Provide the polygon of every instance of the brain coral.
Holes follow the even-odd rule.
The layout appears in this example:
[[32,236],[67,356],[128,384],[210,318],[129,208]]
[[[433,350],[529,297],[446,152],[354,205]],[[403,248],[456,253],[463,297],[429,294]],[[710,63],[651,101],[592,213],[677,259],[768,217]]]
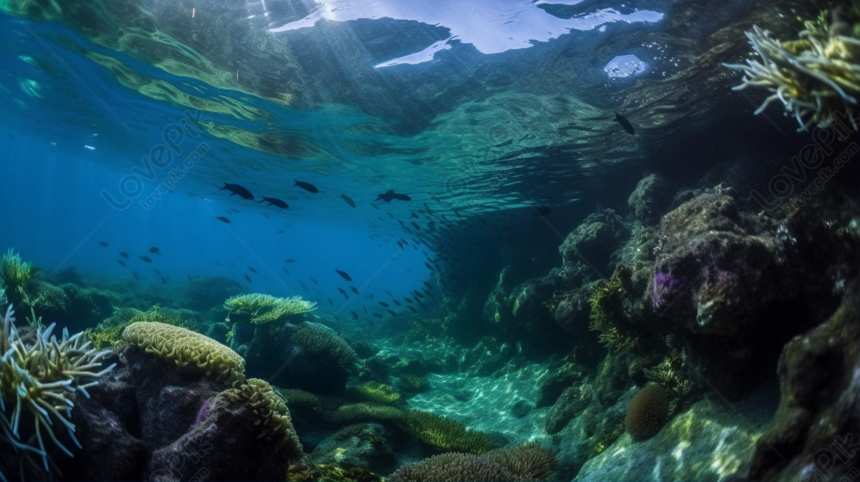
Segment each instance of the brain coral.
[[146,352],[175,362],[181,370],[203,372],[207,376],[213,376],[216,380],[237,386],[244,382],[244,359],[229,348],[206,336],[181,327],[155,322],[135,322],[126,327],[123,333],[123,338],[127,343],[138,346]]
[[260,379],[249,379],[239,389],[241,395],[251,406],[258,417],[257,424],[261,426],[261,432],[258,438],[264,438],[277,444],[277,450],[287,449],[291,459],[301,458],[302,452],[302,447],[292,424],[289,411],[283,400],[274,391],[270,384]]
[[667,391],[659,385],[648,385],[640,390],[628,403],[625,421],[625,427],[634,439],[645,439],[653,436],[659,432],[668,417],[670,405]]
[[392,482],[433,481],[460,481],[505,482],[519,480],[517,476],[500,465],[480,456],[460,453],[448,453],[434,456],[416,463],[404,464],[386,480]]

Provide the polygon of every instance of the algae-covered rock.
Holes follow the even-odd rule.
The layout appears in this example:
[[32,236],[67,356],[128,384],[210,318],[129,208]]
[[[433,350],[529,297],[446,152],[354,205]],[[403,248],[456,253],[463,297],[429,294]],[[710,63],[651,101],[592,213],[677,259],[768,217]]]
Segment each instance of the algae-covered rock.
[[732,402],[730,407],[721,399],[701,401],[671,418],[666,426],[652,438],[637,442],[626,432],[601,453],[584,464],[574,480],[579,481],[637,481],[738,480],[746,474],[756,442],[769,424],[776,396],[772,385],[762,388],[744,401]]
[[344,469],[348,469],[357,467],[376,473],[389,473],[394,469],[397,461],[393,449],[386,441],[386,429],[381,425],[373,423],[350,425],[338,430],[335,434],[319,443],[311,455],[317,464],[331,464]]
[[627,202],[634,217],[644,224],[653,224],[659,222],[662,215],[669,207],[672,201],[675,191],[671,183],[663,177],[655,174],[651,174],[640,180],[635,189],[628,198]]

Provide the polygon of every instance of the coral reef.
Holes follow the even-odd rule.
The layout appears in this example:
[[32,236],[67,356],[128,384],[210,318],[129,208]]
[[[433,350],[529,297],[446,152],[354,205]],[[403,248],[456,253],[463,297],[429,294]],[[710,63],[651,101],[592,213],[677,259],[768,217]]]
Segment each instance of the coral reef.
[[343,469],[359,468],[371,471],[380,471],[387,474],[396,467],[396,458],[393,447],[386,442],[386,436],[390,436],[384,426],[374,423],[364,423],[346,426],[318,444],[311,455],[316,464],[331,464]]
[[625,419],[626,430],[636,439],[646,439],[658,433],[668,417],[670,410],[670,401],[668,392],[658,384],[651,384],[641,389],[629,402]]
[[251,323],[260,324],[276,321],[288,316],[297,315],[315,310],[316,303],[304,300],[299,296],[287,298],[280,298],[265,294],[254,293],[234,296],[224,301],[224,309],[228,310],[228,322],[232,314],[245,315]]
[[449,481],[502,482],[508,482],[519,480],[514,474],[500,465],[486,458],[469,454],[455,453],[447,453],[440,455],[434,456],[419,462],[405,465],[401,467],[386,479],[392,482]]
[[483,457],[496,463],[507,469],[516,476],[516,480],[531,481],[538,481],[553,480],[553,473],[557,463],[555,455],[551,450],[542,448],[539,442],[532,442],[514,447],[507,447],[493,450],[482,455]]
[[285,451],[289,454],[291,459],[301,458],[302,447],[293,428],[288,409],[284,402],[266,381],[252,378],[247,380],[238,390],[241,397],[249,403],[257,418],[255,425],[260,426],[261,431],[257,438],[265,441],[274,445],[276,452]]
[[139,347],[145,351],[175,362],[180,370],[194,371],[206,374],[206,376],[214,376],[215,380],[238,386],[244,381],[245,362],[241,357],[229,348],[205,336],[180,327],[156,322],[136,322],[127,326],[123,332],[123,341]]
[[[771,38],[769,31],[754,26],[746,35],[761,61],[748,59],[746,65],[734,64],[722,64],[726,67],[744,71],[743,83],[732,90],[741,90],[751,86],[767,88],[772,93],[754,113],[759,115],[771,103],[778,100],[783,103],[786,114],[792,115],[799,124],[799,132],[816,125],[823,128],[841,124],[839,135],[846,138],[852,129],[856,131],[858,127],[851,114],[851,108],[856,109],[858,96],[860,92],[860,39],[852,29],[829,28],[823,14],[817,21],[807,21],[797,40],[784,42]],[[845,21],[834,17],[834,25]]]
[[650,174],[640,180],[635,189],[628,198],[627,202],[634,218],[644,224],[649,225],[659,223],[662,216],[668,209],[672,201],[674,193],[673,187],[670,181],[663,177],[656,174]]
[[430,383],[428,379],[421,376],[404,373],[397,379],[397,388],[403,392],[410,393],[419,393],[428,390],[430,387]]
[[[45,444],[45,435],[66,455],[73,457],[72,453],[60,440],[60,429],[64,428],[69,439],[80,449],[81,445],[75,435],[75,426],[70,420],[77,395],[89,396],[87,389],[99,384],[97,379],[112,371],[114,364],[102,369],[102,362],[109,352],[95,350],[83,338],[83,332],[72,336],[65,329],[60,339],[52,335],[55,324],[44,329],[40,327],[22,337],[14,322],[12,305],[9,305],[0,327],[0,395],[0,441],[8,443],[19,456],[21,474],[26,469],[50,473],[53,463]],[[32,461],[32,455],[42,458],[42,467]]]
[[401,395],[394,388],[389,385],[374,381],[368,381],[354,386],[348,387],[347,394],[364,401],[368,401],[383,404],[393,404],[401,400]]
[[122,348],[126,343],[121,336],[127,326],[135,322],[142,321],[158,322],[188,329],[192,331],[197,331],[200,325],[199,318],[195,312],[188,310],[176,310],[155,305],[147,311],[143,311],[133,308],[117,308],[111,317],[106,319],[94,328],[88,328],[85,333],[88,339],[98,348],[110,347],[115,348]]

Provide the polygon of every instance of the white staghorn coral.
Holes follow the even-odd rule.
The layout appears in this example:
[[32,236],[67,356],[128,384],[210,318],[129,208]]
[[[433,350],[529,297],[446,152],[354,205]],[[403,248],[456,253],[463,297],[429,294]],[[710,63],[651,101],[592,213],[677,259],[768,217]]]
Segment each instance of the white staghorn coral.
[[837,116],[848,120],[854,129],[859,128],[851,115],[850,107],[856,105],[860,87],[860,39],[841,35],[831,35],[811,22],[807,22],[807,30],[800,32],[800,40],[784,43],[770,37],[770,33],[756,26],[746,35],[761,61],[748,59],[745,64],[722,64],[728,68],[744,71],[743,83],[732,89],[741,90],[751,86],[768,88],[772,93],[755,112],[757,116],[771,103],[778,100],[783,103],[787,115],[793,115],[799,123],[799,131],[803,131],[814,125],[824,128],[829,127],[839,120]]
[[[111,371],[115,364],[96,372],[102,366],[101,362],[110,351],[97,351],[90,346],[90,342],[84,340],[81,333],[71,336],[65,328],[60,339],[52,335],[54,323],[44,329],[37,328],[33,342],[23,342],[14,323],[14,312],[10,304],[0,326],[0,393],[0,442],[5,442],[24,455],[35,454],[42,458],[45,472],[49,472],[51,463],[43,438],[44,432],[58,448],[71,457],[71,451],[60,442],[53,430],[56,421],[65,428],[71,440],[80,447],[75,435],[75,427],[70,420],[75,396],[79,393],[89,398],[87,388],[99,383],[95,380]],[[26,413],[32,415],[32,419],[21,420]]]

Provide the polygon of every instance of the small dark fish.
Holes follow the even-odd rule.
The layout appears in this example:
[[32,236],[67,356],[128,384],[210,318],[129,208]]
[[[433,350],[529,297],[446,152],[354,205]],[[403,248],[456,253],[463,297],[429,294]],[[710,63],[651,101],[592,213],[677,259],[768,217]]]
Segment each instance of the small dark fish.
[[381,301],[377,302],[382,306],[388,308],[389,306],[389,304],[385,302]]
[[193,281],[195,279],[189,274],[187,274],[187,277],[189,281]]
[[309,183],[295,180],[295,185],[311,193],[319,193],[319,190],[313,185]]
[[367,315],[367,308],[365,307],[363,307],[365,315],[366,313]]
[[359,290],[358,289],[351,285],[349,285],[349,287],[355,294],[359,294]]
[[333,305],[333,301],[329,298],[327,298],[328,301],[330,305]]
[[373,316],[381,319],[383,316],[381,314],[377,313],[373,313]]
[[412,304],[413,302],[413,300],[407,297],[404,297],[404,300],[408,302],[406,303]]
[[149,250],[149,252],[154,254],[161,255],[160,251],[158,247],[151,247]]
[[419,219],[419,216],[414,213],[414,212],[410,210],[410,219]]
[[109,245],[108,243],[104,241],[100,241],[99,244],[104,247],[108,247]]
[[237,184],[231,184],[225,182],[223,187],[218,190],[227,190],[231,192],[230,196],[237,195],[247,200],[253,200],[254,198],[250,191],[243,187]]
[[357,313],[351,310],[350,309],[351,316],[352,314],[353,319],[358,320],[359,318]]
[[125,267],[127,266],[125,262],[121,260],[117,260],[117,261],[121,266]]
[[269,198],[264,196],[260,202],[261,203],[266,202],[269,206],[273,205],[282,209],[288,209],[289,207],[286,202],[276,198]]
[[241,213],[241,211],[235,208],[228,208],[227,210],[228,212],[232,212],[237,214]]
[[[389,213],[385,213],[392,219],[395,219],[394,215],[392,213],[388,212]],[[402,221],[398,220],[401,224],[402,226]]]
[[287,263],[293,263],[298,261],[295,259],[290,258],[285,261]]
[[339,323],[340,321],[340,317],[339,319],[338,315],[337,316],[336,314],[332,316],[335,318]]
[[398,200],[409,201],[412,199],[408,196],[403,194],[396,194],[393,190],[389,190],[384,193],[379,195],[375,200],[382,200],[389,204],[391,200]]
[[302,282],[300,282],[300,284],[305,291],[309,291],[308,287]]
[[374,298],[373,294],[371,293],[369,296],[370,300],[373,300]]
[[392,301],[395,305],[399,307],[402,306],[401,303],[396,300],[392,299]]
[[545,206],[541,206],[539,207],[533,208],[536,216],[546,216],[550,214],[551,212],[551,207]]
[[135,272],[137,271],[132,270],[133,277],[137,280],[140,281],[141,279],[139,273]]
[[383,291],[388,295],[388,296],[393,297],[392,293],[391,293],[386,290]]
[[282,267],[282,270],[288,275],[290,275],[290,272],[284,267]]
[[631,123],[623,116],[615,112],[615,117],[614,121],[619,123],[623,127],[625,131],[631,135],[635,135],[635,130]]
[[162,279],[163,284],[166,284],[168,280],[168,279],[163,276],[161,276],[161,281]]
[[341,196],[344,201],[352,207],[355,208],[356,206],[353,200],[348,196],[344,194],[341,195]]
[[432,271],[434,271],[434,269],[429,263],[425,262],[424,261],[424,265],[429,269]]
[[153,269],[153,270],[158,276],[162,276],[162,275],[158,269]]
[[404,246],[401,241],[398,240],[397,242],[398,246],[402,249],[404,249]]
[[278,234],[282,234],[286,232],[284,230],[280,230],[276,233]]
[[219,266],[222,266],[222,263],[221,262],[217,262],[216,260],[215,264]]
[[395,317],[397,316],[395,312],[389,309],[387,310],[391,315],[391,316]]
[[125,258],[129,258],[129,255],[125,252],[121,252],[117,253],[122,257]]
[[336,273],[338,274],[347,281],[352,281],[352,279],[346,272],[336,269]]
[[152,259],[148,257],[144,256],[138,256],[140,257],[138,258],[147,263],[151,263],[152,261]]
[[421,229],[419,225],[414,221],[411,222],[412,226],[417,230],[415,231],[421,231]]
[[252,279],[246,274],[244,274],[245,279],[250,283],[251,281],[252,283]]
[[376,209],[380,209],[379,206],[375,205],[377,204],[371,203],[370,203],[372,207]]
[[425,280],[426,281],[422,281],[423,283],[427,288],[432,290],[433,288],[433,287],[430,283]]
[[215,218],[223,223],[228,223],[232,222],[227,218],[222,216],[218,216]]
[[339,287],[337,287],[337,289],[341,294],[346,295],[347,295],[346,291]]
[[408,307],[413,313],[417,313],[417,310],[413,307],[412,306],[408,306]]
[[424,304],[417,300],[416,301],[417,303],[425,309],[427,308]]
[[247,269],[252,272],[252,273],[257,274],[257,273],[256,269],[250,266],[248,266]]
[[421,293],[416,290],[415,289],[412,293],[415,297],[416,301],[421,298],[425,298],[424,297]]
[[318,285],[318,283],[313,277],[309,277],[312,282],[316,285]]

